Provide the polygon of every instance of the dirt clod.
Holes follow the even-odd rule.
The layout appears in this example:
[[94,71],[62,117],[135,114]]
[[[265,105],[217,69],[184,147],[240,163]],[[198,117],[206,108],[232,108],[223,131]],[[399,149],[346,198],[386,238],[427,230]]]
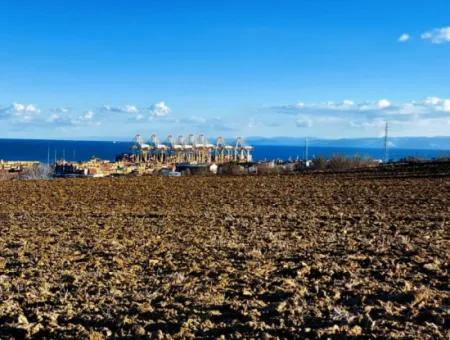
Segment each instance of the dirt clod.
[[450,178],[361,178],[356,174],[348,175],[327,175],[238,177],[140,178],[0,182],[0,236],[0,337],[105,339],[110,338],[265,338],[367,337],[450,338],[450,266]]

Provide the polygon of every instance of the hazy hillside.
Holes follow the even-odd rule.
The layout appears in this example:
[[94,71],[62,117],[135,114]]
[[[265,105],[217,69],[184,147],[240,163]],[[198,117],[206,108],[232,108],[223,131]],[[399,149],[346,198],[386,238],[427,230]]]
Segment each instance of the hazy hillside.
[[[450,136],[445,136],[443,137],[393,137],[389,138],[389,145],[391,148],[418,149],[439,149],[450,150]],[[378,148],[383,147],[384,142],[384,138],[367,138],[345,139],[327,139],[309,138],[309,146],[338,147],[350,147],[373,148]],[[286,137],[274,137],[270,138],[260,137],[249,137],[245,139],[249,144],[256,145],[277,145],[298,146],[302,146],[306,143],[304,138]]]

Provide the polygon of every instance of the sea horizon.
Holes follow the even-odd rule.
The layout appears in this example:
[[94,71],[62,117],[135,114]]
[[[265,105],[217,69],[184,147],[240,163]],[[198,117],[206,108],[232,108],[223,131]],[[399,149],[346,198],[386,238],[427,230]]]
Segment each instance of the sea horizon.
[[[38,161],[42,163],[52,162],[63,159],[70,161],[84,161],[94,157],[113,162],[118,155],[131,152],[132,141],[107,141],[48,139],[10,139],[0,138],[0,159],[6,161]],[[384,159],[384,146],[380,143],[379,147],[337,146],[321,146],[309,145],[308,150],[309,159],[320,156],[328,158],[337,154],[349,157],[356,156],[378,159]],[[288,160],[305,159],[305,145],[273,145],[253,143],[253,161]],[[430,149],[389,147],[389,160],[396,161],[408,157],[415,157],[428,160],[450,155],[450,149]]]

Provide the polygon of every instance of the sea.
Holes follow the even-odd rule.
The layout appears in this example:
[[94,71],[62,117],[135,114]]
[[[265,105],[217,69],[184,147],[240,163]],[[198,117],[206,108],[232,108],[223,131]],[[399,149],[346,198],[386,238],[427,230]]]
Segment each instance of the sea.
[[[97,141],[44,140],[14,139],[0,139],[0,160],[11,161],[23,161],[27,160],[45,163],[63,159],[70,161],[82,161],[87,160],[94,156],[101,159],[114,161],[117,155],[124,153],[131,153],[131,142]],[[258,145],[254,145],[253,158],[256,161],[271,160],[287,160],[304,159],[305,155],[305,146]],[[369,157],[375,159],[384,159],[384,151],[382,147],[378,148],[336,147],[320,147],[310,146],[308,150],[308,158],[311,159],[318,156],[329,157],[337,155]],[[417,157],[423,159],[432,159],[443,156],[450,156],[450,150],[408,149],[390,148],[389,153],[389,159],[395,161],[407,157]]]

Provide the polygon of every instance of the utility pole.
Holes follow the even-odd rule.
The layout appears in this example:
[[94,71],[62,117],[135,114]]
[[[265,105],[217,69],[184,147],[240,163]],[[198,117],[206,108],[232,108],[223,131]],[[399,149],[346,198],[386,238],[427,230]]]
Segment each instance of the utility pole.
[[308,160],[308,137],[305,137],[305,162],[309,161]]
[[50,147],[48,147],[47,158],[47,166],[50,166]]
[[388,121],[386,121],[385,126],[384,146],[384,162],[387,163],[389,159],[388,150]]

